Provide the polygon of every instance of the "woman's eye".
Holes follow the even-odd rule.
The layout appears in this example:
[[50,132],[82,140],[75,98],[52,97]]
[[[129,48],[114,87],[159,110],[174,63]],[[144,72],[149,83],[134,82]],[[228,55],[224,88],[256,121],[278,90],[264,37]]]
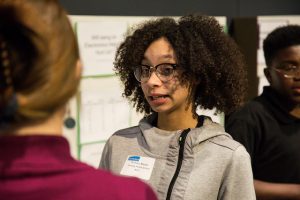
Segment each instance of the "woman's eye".
[[172,74],[173,69],[171,68],[164,68],[162,71],[162,72],[164,75],[168,75]]
[[174,69],[173,68],[172,66],[166,65],[161,65],[158,69],[158,71],[161,75],[166,76],[168,76],[172,74]]

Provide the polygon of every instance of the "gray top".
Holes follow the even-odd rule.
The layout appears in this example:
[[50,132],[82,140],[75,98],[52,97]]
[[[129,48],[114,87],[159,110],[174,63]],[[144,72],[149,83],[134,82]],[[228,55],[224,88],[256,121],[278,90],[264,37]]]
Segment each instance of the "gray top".
[[[207,116],[202,127],[191,129],[185,141],[184,151],[184,155],[181,168],[172,191],[171,200],[217,200],[249,200],[256,199],[254,190],[252,173],[249,154],[241,144],[233,140],[230,135],[224,132],[223,127],[218,124],[213,122]],[[153,170],[149,179],[144,181],[149,183],[156,192],[160,200],[166,199],[167,193],[171,180],[174,175],[177,165],[179,150],[179,145],[178,140],[182,131],[165,131],[151,125],[154,121],[157,115],[153,114],[141,120],[138,126],[120,130],[111,136],[105,146],[99,167],[107,169],[117,174],[120,173],[129,155],[148,157],[155,159]]]

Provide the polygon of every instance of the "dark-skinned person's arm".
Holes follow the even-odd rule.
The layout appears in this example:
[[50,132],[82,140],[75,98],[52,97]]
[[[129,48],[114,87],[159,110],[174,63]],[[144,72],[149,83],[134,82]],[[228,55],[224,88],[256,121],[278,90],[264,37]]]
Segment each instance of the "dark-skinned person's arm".
[[258,200],[300,200],[300,184],[294,184],[278,183],[274,183],[257,180],[254,180],[254,183],[256,195]]

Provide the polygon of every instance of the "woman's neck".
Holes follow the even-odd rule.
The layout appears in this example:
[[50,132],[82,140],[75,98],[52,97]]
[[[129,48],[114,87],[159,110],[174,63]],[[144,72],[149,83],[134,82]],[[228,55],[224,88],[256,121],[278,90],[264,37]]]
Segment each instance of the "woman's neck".
[[171,131],[182,130],[189,128],[195,128],[198,122],[197,116],[194,116],[192,111],[190,110],[192,109],[189,109],[179,113],[178,112],[166,113],[158,113],[157,126],[159,128],[163,130]]
[[61,110],[56,112],[46,120],[39,123],[32,124],[23,126],[14,131],[15,135],[23,136],[28,135],[62,135],[63,120],[64,116],[64,111]]

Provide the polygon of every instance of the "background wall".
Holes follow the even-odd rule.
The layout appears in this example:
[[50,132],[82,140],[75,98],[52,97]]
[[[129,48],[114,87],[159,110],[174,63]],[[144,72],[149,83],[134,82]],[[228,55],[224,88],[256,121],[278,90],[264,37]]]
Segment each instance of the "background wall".
[[145,16],[162,16],[166,15],[173,16],[183,15],[187,13],[196,12],[201,12],[208,15],[219,16],[225,16],[230,19],[230,17],[269,15],[295,15],[300,14],[300,0],[60,0],[63,6],[68,10],[71,15],[100,15]]
[[[213,16],[222,16],[227,18],[227,28],[232,27],[232,36],[242,48],[243,53],[247,56],[248,74],[251,85],[249,88],[249,99],[257,95],[257,88],[258,82],[256,66],[257,50],[257,20],[255,16],[272,15],[300,15],[300,0],[180,0],[98,0],[59,0],[68,11],[74,24],[79,21],[110,21],[120,22],[127,19],[123,16],[142,16],[148,18],[145,16],[180,16],[189,13],[198,12]],[[93,91],[89,91],[92,87],[85,88],[85,82],[90,81],[88,77],[83,78],[81,91],[77,98],[70,103],[71,116],[75,118],[77,122],[75,129],[69,130],[65,130],[64,134],[68,139],[71,145],[72,156],[97,167],[99,162],[103,146],[106,140],[103,135],[111,134],[115,131],[121,128],[119,123],[113,120],[109,122],[118,125],[112,128],[116,130],[107,130],[100,126],[106,119],[110,119],[107,114],[100,113],[103,106],[101,102],[108,95],[103,95],[104,88],[96,88],[96,94],[101,96],[94,97]],[[101,87],[105,81],[114,77],[97,77],[91,81],[100,81],[100,83],[92,84]],[[235,18],[247,18],[247,24],[244,20],[239,23],[245,27],[240,27],[238,22],[233,23]],[[97,116],[93,116],[93,120],[83,121],[88,118],[84,114],[89,114],[97,112]],[[132,117],[136,121],[130,120],[131,125],[135,125],[140,118]],[[96,127],[95,130],[91,128],[91,132],[83,127]],[[88,101],[84,101],[86,96],[94,98]],[[93,107],[98,106],[99,112]],[[92,107],[95,112],[88,110]],[[222,23],[226,25],[225,18]],[[113,81],[111,81],[109,86],[113,85]],[[87,141],[84,138],[93,139]],[[102,30],[109,30],[107,27]],[[113,31],[114,34],[119,31]],[[220,119],[222,117],[216,116]],[[98,137],[91,137],[96,135]],[[121,92],[116,93],[121,94]]]
[[[227,28],[233,27],[233,22],[237,23],[238,18],[249,18],[248,22],[244,25],[245,21],[240,22],[245,26],[240,29],[245,34],[241,34],[233,28],[229,33],[237,42],[241,47],[244,54],[246,55],[248,68],[248,79],[251,80],[251,84],[248,88],[248,93],[247,100],[251,99],[258,94],[258,80],[256,76],[256,45],[254,42],[249,50],[249,45],[251,45],[248,40],[244,40],[244,35],[247,34],[248,36],[257,37],[255,33],[250,34],[249,28],[254,31],[253,27],[257,26],[256,20],[254,17],[259,16],[300,15],[300,0],[83,0],[59,0],[68,11],[70,15],[120,16],[180,16],[189,13],[198,12],[213,16],[222,16],[226,17],[227,23]],[[242,35],[242,40],[240,40],[239,35]],[[248,44],[244,46],[243,41]]]

